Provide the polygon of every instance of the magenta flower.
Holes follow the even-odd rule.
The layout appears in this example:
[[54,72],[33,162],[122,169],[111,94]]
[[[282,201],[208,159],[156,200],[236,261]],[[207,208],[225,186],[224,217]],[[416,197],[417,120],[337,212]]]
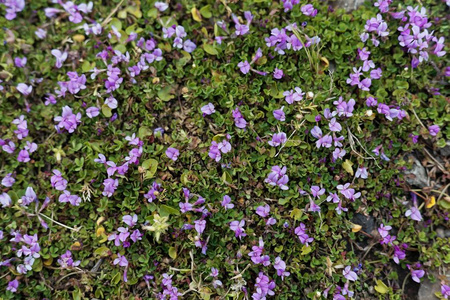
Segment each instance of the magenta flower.
[[211,103],[209,103],[207,104],[202,107],[201,106],[201,110],[203,114],[203,116],[207,115],[211,115],[211,114],[215,113],[215,108],[213,104]]
[[428,127],[429,132],[431,136],[435,136],[439,133],[440,129],[441,128],[437,125],[432,125]]
[[243,62],[239,62],[238,65],[239,69],[240,67],[240,71],[244,74],[247,74],[250,70],[250,65],[247,60]]
[[245,220],[240,220],[242,221],[231,221],[229,225],[231,230],[234,231],[235,235],[235,237],[237,237],[240,239],[246,236],[245,229],[243,228],[245,224]]
[[403,250],[399,247],[398,246],[394,246],[394,252],[393,259],[398,265],[400,261],[400,260],[404,260],[406,258],[406,254],[404,250]]
[[[420,278],[421,278],[425,275],[425,271],[420,269],[415,269],[413,268],[409,265],[407,265],[407,266],[411,273],[411,276],[412,280],[418,283],[422,282],[421,281]],[[420,263],[419,266],[417,267],[420,267]]]
[[176,161],[178,158],[180,154],[179,150],[175,148],[171,147],[169,147],[166,151],[165,153],[168,158],[174,160],[172,161]]
[[358,278],[357,274],[353,271],[351,270],[351,266],[347,266],[343,271],[343,274],[346,279],[352,281],[356,281]]

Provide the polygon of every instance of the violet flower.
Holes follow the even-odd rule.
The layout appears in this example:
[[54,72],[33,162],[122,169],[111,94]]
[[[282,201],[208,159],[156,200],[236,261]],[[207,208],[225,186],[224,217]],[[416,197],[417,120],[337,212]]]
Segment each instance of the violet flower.
[[228,195],[224,195],[226,196],[223,196],[223,200],[221,202],[221,206],[225,208],[225,210],[234,208],[234,204],[231,203],[231,199]]
[[236,238],[237,236],[240,240],[243,237],[247,236],[246,232],[245,234],[245,229],[243,228],[245,224],[245,220],[240,220],[242,221],[231,221],[229,225],[231,230],[234,231],[235,235]]
[[351,270],[351,266],[347,266],[343,271],[343,274],[346,279],[352,281],[356,281],[358,278],[357,274],[353,271]]
[[276,119],[283,122],[286,120],[285,114],[283,110],[284,110],[284,106],[280,107],[282,108],[273,111],[273,115],[275,118]]
[[168,158],[174,160],[172,161],[176,161],[178,158],[180,154],[179,150],[175,148],[171,147],[169,147],[166,151],[165,153]]
[[211,114],[215,113],[215,108],[213,104],[211,103],[209,103],[207,104],[202,107],[201,106],[201,110],[203,114],[203,116],[207,115],[211,115]]
[[441,128],[437,125],[432,125],[428,127],[429,132],[431,136],[435,136],[439,133],[440,129]]

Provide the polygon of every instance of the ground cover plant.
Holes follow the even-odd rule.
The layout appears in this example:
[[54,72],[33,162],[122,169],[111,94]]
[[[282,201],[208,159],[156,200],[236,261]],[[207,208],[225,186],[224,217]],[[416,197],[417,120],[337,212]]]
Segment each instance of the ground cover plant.
[[[449,31],[449,1],[406,1],[376,0],[350,13],[322,1],[272,0],[218,1],[95,1],[91,2],[2,0],[1,5],[2,46],[0,50],[0,299],[325,299],[415,299],[421,282],[428,279],[441,285],[435,296],[444,300],[450,297],[448,221],[450,204],[448,153],[450,108],[448,104],[450,67],[445,38]],[[419,158],[428,171],[425,186],[409,185],[405,174]]]

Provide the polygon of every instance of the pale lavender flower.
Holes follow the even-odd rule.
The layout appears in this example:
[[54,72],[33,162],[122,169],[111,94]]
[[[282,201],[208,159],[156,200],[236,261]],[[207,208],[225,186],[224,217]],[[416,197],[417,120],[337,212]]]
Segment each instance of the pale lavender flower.
[[228,195],[224,195],[226,196],[223,196],[223,200],[221,202],[221,206],[225,208],[225,210],[234,208],[234,204],[231,203],[231,199]]
[[32,91],[33,87],[31,85],[29,86],[24,83],[19,83],[17,86],[17,90],[22,94],[25,96],[28,96]]
[[287,142],[287,137],[285,133],[283,132],[279,132],[281,133],[277,133],[272,136],[272,140],[268,142],[268,144],[274,147],[280,146],[281,145]]
[[240,71],[244,74],[247,74],[250,70],[250,65],[247,60],[243,62],[239,62],[238,65],[239,69],[240,67]]
[[51,49],[51,54],[56,57],[56,62],[55,67],[59,69],[60,68],[61,68],[63,63],[64,63],[68,56],[68,53],[66,52],[61,52],[61,51],[57,49],[53,49],[52,51]]
[[93,118],[99,115],[100,109],[96,107],[90,107],[86,109],[86,114],[89,118]]
[[12,173],[8,173],[2,180],[1,184],[6,187],[10,187],[15,183],[15,179],[12,177]]
[[284,77],[284,75],[283,70],[276,68],[275,69],[273,73],[273,77],[276,79],[282,79],[280,78]]
[[178,149],[171,147],[169,147],[166,151],[165,153],[168,158],[174,160],[172,161],[176,161],[178,158],[180,154]]
[[357,274],[353,271],[352,272],[351,266],[347,266],[343,271],[343,274],[345,278],[351,281],[356,281],[358,278]]
[[164,2],[157,1],[154,5],[155,7],[156,8],[161,12],[165,11],[168,7],[168,4]]
[[194,227],[195,229],[198,233],[200,235],[203,233],[206,227],[206,220],[195,220],[194,222],[195,226]]
[[257,214],[262,217],[264,218],[268,216],[270,212],[270,206],[266,204],[263,206],[261,206],[257,207],[256,211],[256,215]]
[[35,32],[35,35],[40,39],[45,39],[46,35],[47,35],[47,31],[46,30],[42,28],[38,28]]
[[3,208],[11,206],[12,201],[10,197],[7,193],[3,193],[1,194],[0,195],[0,204],[1,204]]
[[234,231],[236,237],[239,237],[240,240],[243,237],[247,236],[245,232],[245,229],[243,228],[245,224],[245,220],[240,220],[242,221],[231,221],[229,225],[231,230]]
[[13,280],[8,282],[8,285],[6,289],[7,290],[13,293],[16,293],[19,285],[19,281],[16,279]]
[[277,109],[273,111],[273,115],[277,120],[282,121],[284,122],[286,119],[285,114],[283,110],[284,110],[284,106],[283,106],[279,109]]
[[431,136],[435,136],[439,133],[440,129],[441,128],[437,125],[432,125],[428,127],[429,132]]
[[53,174],[54,174],[51,178],[51,185],[57,190],[62,191],[66,189],[68,182],[67,180],[63,178],[61,172],[58,170],[53,170]]
[[411,209],[407,210],[405,214],[406,217],[412,217],[410,218],[416,221],[422,221],[422,216],[418,208],[416,207],[411,207]]
[[19,58],[21,57],[15,57],[14,60],[15,66],[19,68],[24,68],[27,63],[27,57],[26,57]]
[[135,214],[133,216],[129,215],[126,215],[122,217],[122,221],[127,225],[130,227],[132,227],[136,225],[138,220],[138,216]]
[[366,167],[361,166],[361,167],[358,168],[355,174],[356,179],[357,178],[361,178],[366,179],[368,178],[368,172]]

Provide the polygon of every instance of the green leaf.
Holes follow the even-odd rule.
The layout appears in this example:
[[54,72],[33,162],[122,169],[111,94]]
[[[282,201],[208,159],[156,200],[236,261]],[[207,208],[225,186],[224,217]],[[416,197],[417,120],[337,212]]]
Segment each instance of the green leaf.
[[343,162],[342,166],[349,174],[353,176],[354,173],[352,167],[353,163],[350,160],[346,159],[344,163]]
[[211,18],[212,16],[211,9],[211,5],[207,5],[203,7],[200,10],[201,15],[205,18]]
[[157,94],[160,100],[165,101],[165,102],[169,101],[175,97],[176,96],[172,95],[171,94],[172,87],[171,86],[167,86],[163,88],[157,93]]
[[301,252],[302,250],[301,255],[305,255],[309,254],[312,250],[313,249],[309,246],[304,245],[301,250]]
[[215,47],[213,45],[209,44],[203,44],[202,46],[205,52],[206,52],[211,55],[218,55],[219,53]]
[[113,277],[111,280],[111,282],[113,285],[117,285],[120,281],[121,279],[121,275],[118,271]]
[[158,161],[154,159],[148,159],[143,162],[142,167],[147,171],[145,175],[145,179],[149,179],[153,177],[155,174],[157,170],[158,165]]
[[119,19],[115,18],[114,17],[111,21],[111,26],[114,26],[119,32],[122,28],[122,23]]
[[167,216],[172,214],[173,215],[180,215],[180,214],[179,210],[169,206],[165,205],[161,205],[160,207],[159,205],[159,210],[160,214],[162,217]]
[[389,288],[385,285],[383,281],[379,280],[377,280],[377,285],[374,287],[376,291],[382,294],[386,294],[389,290]]
[[298,146],[303,142],[300,140],[289,140],[285,143],[285,147],[291,147]]
[[177,257],[177,252],[175,247],[170,247],[169,250],[169,255],[172,259],[176,259]]
[[232,182],[232,178],[230,174],[226,171],[224,171],[224,173],[222,175],[222,181],[227,184],[231,184]]
[[110,107],[108,105],[104,104],[102,105],[102,109],[101,109],[104,116],[109,118],[110,117],[112,116],[112,111]]
[[98,247],[95,251],[94,249],[94,256],[96,256],[105,257],[109,255],[110,249],[108,247],[104,246],[103,246],[99,248]]

